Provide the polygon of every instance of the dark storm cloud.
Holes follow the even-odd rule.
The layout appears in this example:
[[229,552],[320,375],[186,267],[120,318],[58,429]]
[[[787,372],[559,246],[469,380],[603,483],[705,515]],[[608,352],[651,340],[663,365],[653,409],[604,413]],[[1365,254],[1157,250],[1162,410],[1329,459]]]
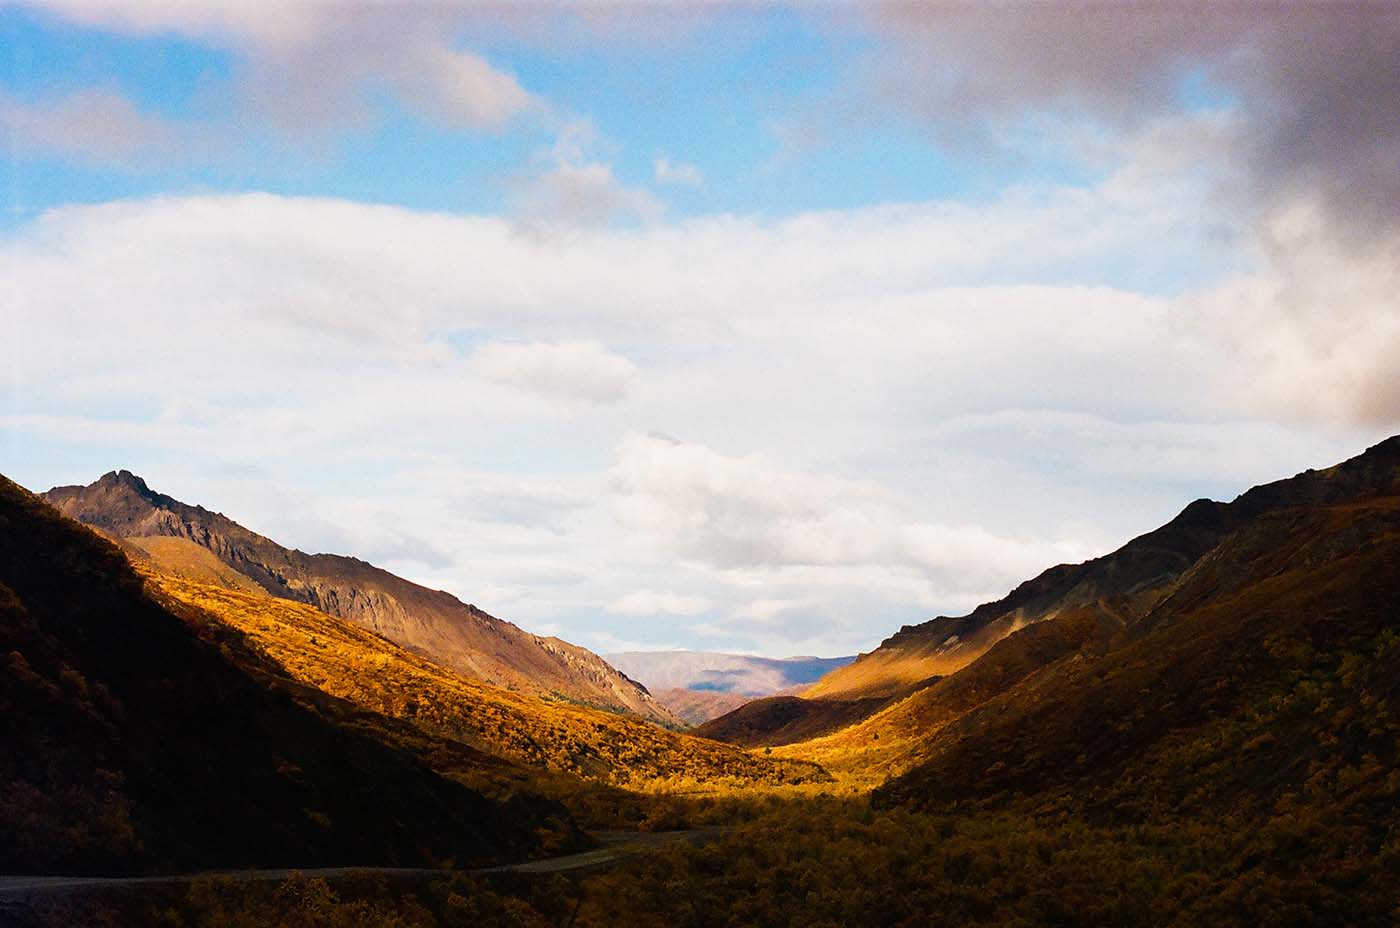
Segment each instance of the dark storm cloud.
[[1229,101],[1235,122],[1235,152],[1255,202],[1265,208],[1317,196],[1332,218],[1376,228],[1394,228],[1400,221],[1400,8],[1393,4],[1143,4],[1057,3],[1038,5],[889,5],[876,8],[872,20],[892,41],[895,55],[878,68],[877,87],[884,99],[926,121],[941,141],[953,144],[990,144],[1011,121],[1045,112],[1074,112],[1127,131],[1200,105],[1202,93]]

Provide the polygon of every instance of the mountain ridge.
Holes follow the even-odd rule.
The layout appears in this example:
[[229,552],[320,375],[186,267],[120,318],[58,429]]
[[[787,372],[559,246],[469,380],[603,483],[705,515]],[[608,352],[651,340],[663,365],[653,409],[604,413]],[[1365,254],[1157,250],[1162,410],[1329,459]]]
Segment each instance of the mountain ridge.
[[126,470],[110,471],[90,486],[58,486],[40,495],[66,515],[123,540],[162,537],[183,538],[208,550],[221,562],[273,595],[310,605],[333,615],[353,621],[399,644],[440,661],[458,671],[489,683],[536,694],[567,698],[598,707],[632,713],[664,725],[679,726],[679,720],[639,684],[590,651],[557,638],[535,635],[442,591],[428,589],[350,555],[310,554],[286,547],[244,527],[227,516],[152,490],[144,479]]
[[1018,585],[1003,598],[981,605],[963,617],[942,616],[901,629],[848,666],[832,672],[808,689],[804,696],[843,698],[907,696],[929,678],[955,673],[1015,630],[1068,609],[1088,608],[1113,621],[1127,622],[1146,613],[1171,585],[1234,530],[1265,513],[1299,505],[1318,505],[1373,491],[1367,488],[1400,486],[1400,436],[1393,436],[1330,468],[1308,470],[1245,490],[1228,503],[1199,499],[1187,505],[1176,517],[1158,528],[1138,536],[1108,554],[1077,564],[1059,564]]
[[155,599],[116,545],[64,517],[24,489],[0,476],[0,735],[0,861],[6,871],[86,873],[264,865],[369,864],[428,865],[452,855],[462,859],[525,855],[540,845],[533,828],[568,816],[560,805],[523,796],[509,808],[428,769],[419,758],[380,742],[329,711],[299,704],[279,682],[275,670],[241,635],[211,623],[186,621]]

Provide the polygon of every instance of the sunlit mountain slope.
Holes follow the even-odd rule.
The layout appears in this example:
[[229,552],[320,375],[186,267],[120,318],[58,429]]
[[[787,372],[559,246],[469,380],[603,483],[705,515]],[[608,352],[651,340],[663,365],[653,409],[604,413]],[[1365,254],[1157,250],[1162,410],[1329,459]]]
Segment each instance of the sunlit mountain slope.
[[551,817],[567,832],[567,813],[551,803],[523,798],[507,811],[499,804],[430,770],[421,760],[343,723],[332,711],[300,702],[280,681],[280,672],[229,626],[175,615],[150,596],[118,548],[0,477],[0,797],[0,869],[7,873],[104,872],[177,868],[375,864],[425,865],[449,857],[460,861],[526,854],[539,845],[538,831]]
[[590,651],[556,638],[534,635],[443,592],[424,588],[358,559],[330,554],[311,555],[283,547],[221,515],[152,491],[142,479],[126,471],[111,472],[89,486],[57,487],[43,496],[64,513],[139,547],[159,571],[246,589],[241,581],[226,583],[206,564],[197,566],[186,546],[164,541],[170,538],[186,540],[207,549],[225,566],[275,596],[301,602],[349,620],[479,680],[528,693],[560,696],[611,710],[630,712],[666,724],[679,725],[679,721],[646,691]]

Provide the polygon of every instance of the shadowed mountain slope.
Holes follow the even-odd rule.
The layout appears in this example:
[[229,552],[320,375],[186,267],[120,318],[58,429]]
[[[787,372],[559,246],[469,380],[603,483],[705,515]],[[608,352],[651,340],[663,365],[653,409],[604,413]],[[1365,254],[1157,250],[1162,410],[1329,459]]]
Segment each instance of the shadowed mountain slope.
[[1322,471],[1311,471],[1251,489],[1228,504],[1198,499],[1163,527],[1132,540],[1113,553],[1080,564],[1056,566],[1015,588],[1006,598],[980,606],[963,618],[942,617],[903,629],[848,666],[832,672],[804,692],[805,696],[843,698],[907,695],[929,678],[957,672],[1014,630],[1073,609],[1089,609],[1109,621],[1130,625],[1149,613],[1187,571],[1231,533],[1268,513],[1300,506],[1319,506],[1389,491],[1400,477],[1400,436],[1386,440],[1356,458]]
[[1307,815],[1352,828],[1357,847],[1370,847],[1400,825],[1400,526],[1400,489],[1393,484],[1382,492],[1328,505],[1314,502],[1266,514],[1231,535],[1179,579],[1172,592],[1129,627],[1117,648],[1048,666],[1037,676],[1034,687],[1006,691],[951,722],[920,747],[921,760],[876,793],[880,801],[927,807],[960,800],[1017,796],[1062,797],[1094,815],[1126,820],[1165,812],[1275,816],[1307,808]]
[[[557,696],[611,710],[630,712],[663,724],[678,725],[678,720],[642,687],[587,650],[556,638],[536,636],[445,593],[428,589],[355,558],[328,554],[311,555],[283,547],[221,515],[152,491],[142,479],[126,471],[109,473],[90,486],[55,487],[43,496],[61,512],[139,547],[159,571],[219,583],[209,564],[198,564],[187,548],[154,539],[179,538],[209,550],[219,562],[275,596],[307,604],[360,625],[476,679],[528,693]],[[246,589],[236,582],[223,585]]]
[[523,801],[507,810],[458,783],[440,777],[414,758],[297,701],[277,681],[276,671],[228,627],[180,618],[151,598],[119,549],[0,477],[0,774],[0,868],[8,872],[88,872],[284,865],[429,865],[435,860],[522,856],[538,844],[534,831],[560,807]]
[[808,699],[796,696],[774,696],[753,700],[696,728],[694,733],[698,736],[748,747],[784,745],[820,737],[858,722],[888,705],[889,700],[881,697],[848,700],[832,699]]

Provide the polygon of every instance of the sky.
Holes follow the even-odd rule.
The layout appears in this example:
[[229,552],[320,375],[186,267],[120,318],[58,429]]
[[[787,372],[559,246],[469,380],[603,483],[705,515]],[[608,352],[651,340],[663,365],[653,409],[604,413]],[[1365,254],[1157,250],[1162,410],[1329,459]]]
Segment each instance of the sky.
[[0,0],[0,320],[0,472],[35,491],[132,469],[157,490],[220,512],[293,548],[357,555],[533,630],[606,651],[672,648],[825,657],[868,650],[903,625],[968,611],[1051,565],[1099,556],[1168,520],[1194,498],[1230,499],[1251,485],[1346,459],[1400,428],[1400,9],[1393,4],[504,4],[127,0]]

